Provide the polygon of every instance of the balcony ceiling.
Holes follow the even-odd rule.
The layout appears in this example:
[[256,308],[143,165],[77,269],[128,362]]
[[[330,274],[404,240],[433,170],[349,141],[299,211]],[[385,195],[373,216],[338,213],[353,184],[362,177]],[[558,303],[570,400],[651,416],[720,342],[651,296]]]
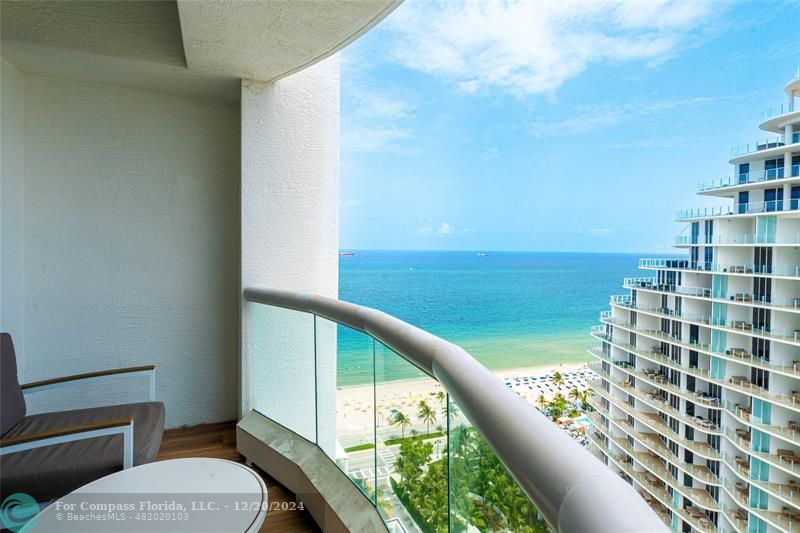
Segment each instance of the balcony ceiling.
[[337,51],[357,38],[388,15],[401,2],[397,0],[341,0],[337,1],[301,0],[294,1],[234,0],[219,0],[212,2],[199,2],[195,0],[178,0],[184,48],[188,67],[242,78],[266,81],[276,79],[301,69]]
[[272,81],[302,69],[336,52],[360,36],[388,15],[403,0],[307,0],[285,1],[257,0],[225,0],[103,1],[3,0],[0,4],[2,55],[25,72],[175,92],[239,99],[239,78]]

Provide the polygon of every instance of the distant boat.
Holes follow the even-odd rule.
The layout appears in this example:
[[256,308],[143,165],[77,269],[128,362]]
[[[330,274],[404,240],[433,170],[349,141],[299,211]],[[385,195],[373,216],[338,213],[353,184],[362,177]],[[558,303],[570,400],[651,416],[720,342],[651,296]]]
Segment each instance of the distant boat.
[[345,256],[353,256],[356,254],[353,252],[340,252],[339,255],[340,257]]
[[476,255],[479,257],[485,257],[489,256],[489,254],[480,252],[479,251]]

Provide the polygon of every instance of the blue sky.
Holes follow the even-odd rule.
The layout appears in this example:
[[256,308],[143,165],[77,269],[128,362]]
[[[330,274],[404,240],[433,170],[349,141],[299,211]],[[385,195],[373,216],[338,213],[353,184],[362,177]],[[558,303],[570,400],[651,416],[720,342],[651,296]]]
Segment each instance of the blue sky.
[[757,128],[762,110],[785,101],[783,87],[800,64],[800,2],[703,3],[698,1],[445,3],[408,0],[377,27],[342,52],[341,247],[345,249],[596,251],[670,253],[669,244],[686,226],[673,221],[676,209],[724,203],[695,195],[698,181],[724,177],[731,173],[728,157],[731,146],[769,136]]

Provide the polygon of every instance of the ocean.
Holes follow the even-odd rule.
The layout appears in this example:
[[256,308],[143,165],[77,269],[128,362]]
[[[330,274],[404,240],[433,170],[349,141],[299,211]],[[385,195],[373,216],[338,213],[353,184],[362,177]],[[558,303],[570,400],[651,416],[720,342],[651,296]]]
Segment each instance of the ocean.
[[[481,257],[475,252],[371,251],[353,250],[354,256],[340,256],[340,299],[379,309],[461,346],[493,371],[558,363],[576,363],[589,360],[584,348],[591,342],[590,327],[598,323],[599,312],[608,308],[609,295],[627,293],[621,286],[624,277],[642,275],[637,267],[640,254],[497,252]],[[413,379],[422,376],[417,369],[379,345],[375,347],[376,363],[373,369],[373,345],[366,335],[339,327],[337,385],[346,386],[370,383],[375,372],[379,381]]]

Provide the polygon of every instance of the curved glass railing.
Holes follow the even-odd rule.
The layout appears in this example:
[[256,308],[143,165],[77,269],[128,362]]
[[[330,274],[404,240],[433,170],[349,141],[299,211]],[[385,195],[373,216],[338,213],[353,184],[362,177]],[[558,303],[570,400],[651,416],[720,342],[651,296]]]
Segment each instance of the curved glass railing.
[[755,183],[759,183],[782,179],[788,177],[796,177],[800,176],[800,165],[794,165],[790,167],[788,176],[784,167],[741,173],[736,175],[714,180],[705,181],[698,183],[698,192],[702,192],[730,187]]
[[787,137],[786,135],[781,135],[760,140],[751,143],[747,143],[736,146],[731,149],[730,157],[733,159],[748,154],[798,143],[800,142],[800,132],[796,132]]
[[800,277],[800,265],[772,265],[748,263],[734,264],[716,264],[707,265],[702,262],[692,262],[686,259],[654,258],[640,258],[639,263],[639,269],[666,269],[696,271],[706,273],[756,275],[782,277]]
[[732,206],[720,206],[680,210],[676,212],[676,220],[680,221],[701,218],[709,218],[723,216],[769,213],[774,212],[779,213],[786,210],[792,211],[800,209],[800,200],[796,199],[788,200],[773,200],[762,202],[739,203]]
[[778,105],[769,108],[762,112],[762,122],[772,119],[772,118],[791,113],[797,110],[793,105],[786,103]]
[[[709,239],[704,240],[701,244],[726,245],[747,245],[770,244],[779,245],[783,244],[790,245],[800,244],[800,233],[796,234],[780,236],[761,234],[728,235],[720,236],[716,235]],[[675,244],[680,246],[687,245],[698,244],[697,240],[687,235],[680,235],[676,237]]]
[[253,409],[315,443],[339,466],[383,517],[390,531],[548,531],[583,532],[601,526],[611,531],[663,530],[662,522],[639,496],[606,466],[459,347],[379,311],[329,298],[269,289],[246,289],[245,337],[250,339]]

